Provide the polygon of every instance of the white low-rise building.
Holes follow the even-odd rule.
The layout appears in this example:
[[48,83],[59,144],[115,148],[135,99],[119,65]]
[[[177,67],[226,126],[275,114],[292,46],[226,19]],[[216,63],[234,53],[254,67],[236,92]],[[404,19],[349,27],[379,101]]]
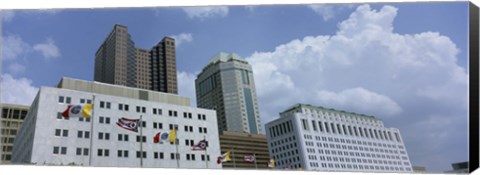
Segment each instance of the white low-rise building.
[[402,138],[398,129],[394,128],[385,128],[382,121],[372,116],[370,116],[303,104],[297,104],[281,113],[280,118],[266,124],[267,138],[271,158],[275,160],[275,168],[282,169],[298,169],[320,171],[347,171],[370,172],[413,172],[411,164]]
[[[62,78],[57,87],[41,87],[16,137],[13,150],[12,164],[65,165],[131,167],[196,168],[222,168],[216,162],[216,157],[220,155],[220,149],[216,115],[216,111],[191,107],[189,99],[177,95],[96,82],[92,82],[67,78]],[[93,103],[93,110],[91,119],[70,117],[68,120],[61,116],[69,104],[84,104]],[[137,132],[130,131],[119,127],[116,123],[122,117],[132,119],[142,118],[143,127]],[[153,139],[156,133],[168,132],[173,129],[177,129],[177,145],[169,142],[154,143]],[[206,151],[192,151],[190,147],[204,138],[208,143]],[[178,152],[178,160],[174,158]]]

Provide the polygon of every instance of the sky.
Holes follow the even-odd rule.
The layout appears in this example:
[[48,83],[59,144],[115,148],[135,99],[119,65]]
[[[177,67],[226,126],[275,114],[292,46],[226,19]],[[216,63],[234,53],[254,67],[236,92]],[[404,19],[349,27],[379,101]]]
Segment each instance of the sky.
[[262,125],[279,117],[278,113],[297,103],[304,103],[374,116],[383,121],[386,127],[399,128],[413,166],[426,166],[428,172],[442,172],[451,169],[451,163],[468,161],[468,97],[467,93],[468,81],[468,2],[439,2],[434,3],[403,3],[280,5],[196,7],[130,8],[69,9],[51,10],[10,10],[1,12],[2,63],[1,68],[1,103],[8,103],[30,105],[40,86],[55,86],[63,76],[93,81],[94,56],[96,51],[116,23],[126,25],[136,47],[149,49],[165,36],[171,36],[176,39],[177,71],[180,95],[189,97],[195,106],[195,78],[211,57],[221,51],[238,53],[252,65],[258,99]]

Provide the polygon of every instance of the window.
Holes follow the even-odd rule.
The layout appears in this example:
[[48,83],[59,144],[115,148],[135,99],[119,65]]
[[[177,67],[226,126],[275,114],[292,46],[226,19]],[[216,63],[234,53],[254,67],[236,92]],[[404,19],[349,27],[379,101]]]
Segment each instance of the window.
[[84,134],[84,138],[88,138],[86,139],[90,138],[90,132],[89,131],[85,131]]
[[53,154],[59,154],[59,147],[53,147]]
[[61,130],[60,129],[56,129],[55,132],[55,136],[60,136],[61,134]]
[[110,134],[109,133],[105,133],[99,132],[98,135],[98,139],[101,140],[109,140],[110,138]]
[[83,148],[83,154],[84,156],[88,156],[89,154],[89,149],[87,148]]
[[65,97],[63,96],[59,96],[59,98],[58,102],[60,103],[64,103],[65,101]]
[[67,152],[67,148],[65,147],[61,147],[61,154],[65,155]]
[[71,103],[71,97],[66,97],[66,103],[69,104]]
[[[145,144],[146,140],[146,136],[142,136],[142,142],[144,142]],[[137,135],[136,140],[136,142],[140,142],[140,136]]]
[[146,151],[141,151],[143,152],[137,151],[136,154],[137,159],[138,158],[143,157],[143,158],[147,158]]
[[76,155],[82,155],[82,148],[77,148],[76,151]]
[[81,98],[80,101],[81,104],[84,104],[85,103],[85,99]]
[[105,102],[104,101],[100,101],[100,108],[105,108]]
[[117,157],[121,157],[128,158],[128,151],[126,150],[117,150]]
[[118,141],[128,141],[129,139],[127,134],[118,134]]
[[169,129],[171,130],[176,129],[174,130],[178,130],[178,125],[176,124],[169,124]]
[[123,104],[119,104],[118,107],[119,110],[123,110]]
[[78,131],[77,134],[78,139],[79,138],[83,138],[83,131]]

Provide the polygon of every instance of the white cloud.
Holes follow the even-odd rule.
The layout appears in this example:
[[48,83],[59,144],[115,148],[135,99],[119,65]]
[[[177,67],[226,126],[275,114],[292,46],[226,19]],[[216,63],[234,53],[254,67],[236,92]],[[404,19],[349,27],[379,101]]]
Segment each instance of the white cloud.
[[24,42],[20,36],[16,35],[8,35],[3,37],[2,41],[3,49],[2,47],[3,55],[3,59],[6,60],[14,60],[20,56],[26,53],[30,50],[30,46],[28,43]]
[[32,85],[32,81],[28,79],[24,78],[15,79],[15,78],[8,74],[2,74],[1,79],[1,103],[17,104],[26,105],[31,105],[34,99],[38,92],[38,88],[33,86]]
[[191,101],[191,105],[194,106],[196,106],[196,100],[195,84],[196,74],[194,74],[186,72],[181,71],[177,71],[178,83],[179,90],[179,95],[182,96],[189,97]]
[[337,5],[329,4],[312,4],[314,5],[309,5],[308,7],[318,14],[321,15],[324,21],[329,21],[329,20],[334,18],[338,13],[346,9],[350,9],[354,7],[354,5],[352,4],[335,4]]
[[[462,147],[467,144],[465,138],[467,118],[467,88],[468,76],[466,70],[458,64],[459,50],[449,37],[430,31],[414,34],[401,34],[393,32],[393,23],[398,11],[395,7],[385,6],[378,10],[373,9],[368,5],[361,5],[347,19],[339,23],[337,32],[333,35],[307,36],[278,46],[271,52],[256,52],[245,59],[252,64],[260,107],[262,124],[277,118],[279,112],[296,103],[304,103],[371,115],[385,121],[385,126],[399,128],[408,144],[408,151],[421,153],[422,157],[418,156],[411,156],[413,162],[427,162],[426,166],[430,166],[432,170],[441,171],[437,167],[448,166],[453,157],[464,158],[469,154],[461,150],[449,150],[442,146],[437,149],[427,149],[429,145],[433,148],[433,143],[439,145],[452,145],[451,140],[456,140],[455,145]],[[436,132],[446,128],[445,123],[455,120],[450,127],[455,128],[455,132]],[[435,117],[439,117],[441,123],[435,124]],[[427,163],[429,159],[439,160],[434,163]],[[447,154],[451,151],[456,154]]]
[[45,14],[46,15],[54,15],[62,11],[63,10],[53,9],[38,9],[34,10],[1,10],[0,13],[2,18],[2,22],[11,22],[16,15],[17,17],[17,14],[21,14],[32,15],[37,16]]
[[324,104],[325,106],[329,106],[335,108],[336,106],[345,107],[349,109],[355,109],[357,113],[362,113],[374,111],[380,111],[376,113],[382,114],[386,117],[391,116],[398,113],[402,110],[400,106],[394,101],[388,97],[384,95],[369,91],[366,89],[360,87],[354,88],[344,90],[338,93],[324,90],[317,91],[316,97],[319,104]]
[[191,42],[193,41],[193,35],[190,33],[181,33],[176,35],[170,36],[175,39],[175,42],[177,47],[184,43]]
[[46,43],[40,43],[33,46],[33,48],[35,51],[39,51],[44,57],[48,59],[51,58],[56,58],[60,56],[61,56],[60,50],[59,49],[55,44],[54,40],[50,38],[47,38],[45,42]]
[[19,74],[25,72],[26,68],[26,67],[20,64],[16,63],[10,63],[8,67],[9,73],[14,74],[14,75]]
[[187,13],[188,17],[192,19],[197,18],[201,19],[201,20],[212,17],[223,17],[227,16],[229,11],[228,7],[184,7],[186,8],[182,8],[185,13]]
[[323,16],[324,21],[327,21],[333,18],[334,16],[334,10],[332,5],[322,5],[316,4],[318,5],[309,5],[308,7],[315,11],[315,12]]

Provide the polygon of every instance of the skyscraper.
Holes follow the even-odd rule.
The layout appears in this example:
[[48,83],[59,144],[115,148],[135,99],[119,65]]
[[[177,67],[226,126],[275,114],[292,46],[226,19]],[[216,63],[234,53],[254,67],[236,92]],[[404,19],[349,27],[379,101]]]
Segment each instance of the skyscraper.
[[151,56],[151,74],[152,72],[151,81],[151,90],[165,92],[169,93],[178,94],[176,74],[176,62],[175,43],[175,39],[168,37],[164,37],[158,44],[152,48],[150,52]]
[[1,104],[1,108],[2,108],[1,112],[0,125],[1,130],[0,135],[0,152],[1,158],[0,164],[10,164],[12,157],[12,153],[14,141],[18,131],[26,116],[29,108],[29,106],[18,105],[10,104]]
[[94,80],[96,81],[127,86],[132,87],[136,87],[136,72],[135,61],[136,59],[134,43],[129,35],[127,27],[122,25],[116,24],[113,29],[99,48],[96,53],[95,57]]
[[260,124],[260,120],[253,74],[251,65],[239,55],[234,53],[229,54],[221,52],[209,60],[208,64],[204,68],[195,81],[196,91],[197,106],[202,108],[213,109],[217,111],[217,117],[219,132],[226,131],[242,132],[256,134],[263,133]]
[[113,29],[96,52],[95,57],[94,80],[101,82],[145,89],[176,94],[178,94],[177,86],[176,67],[175,44],[175,40],[169,37],[165,37],[155,46],[151,50],[136,48],[126,26],[116,24]]

